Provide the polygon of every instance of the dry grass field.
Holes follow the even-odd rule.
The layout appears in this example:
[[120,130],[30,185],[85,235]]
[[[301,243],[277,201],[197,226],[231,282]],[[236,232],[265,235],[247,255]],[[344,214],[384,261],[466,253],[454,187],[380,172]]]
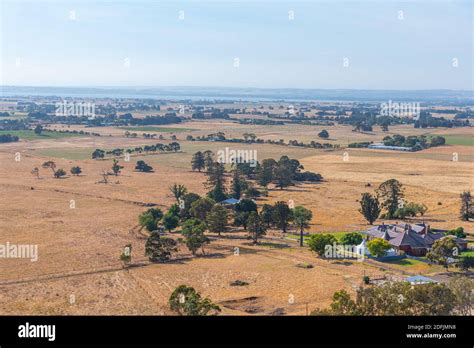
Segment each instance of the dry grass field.
[[[354,132],[350,126],[340,125],[330,126],[293,124],[277,125],[267,126],[269,125],[241,124],[227,120],[190,120],[177,125],[166,125],[155,128],[169,128],[177,131],[156,132],[147,130],[139,131],[140,127],[133,127],[135,132],[140,136],[144,133],[151,133],[162,134],[165,139],[169,139],[171,135],[176,135],[179,140],[185,140],[187,135],[193,135],[194,137],[206,135],[220,131],[225,133],[227,138],[242,138],[242,134],[247,133],[255,133],[260,139],[277,141],[283,139],[286,143],[289,140],[296,140],[308,143],[313,140],[323,143],[339,144],[345,146],[353,142],[361,142],[370,141],[379,142],[386,136],[390,136],[395,134],[408,135],[437,134],[466,134],[466,130],[460,129],[448,129],[438,130],[414,129],[412,125],[398,125],[390,127],[389,132],[383,132],[377,125],[372,132]],[[56,125],[52,125],[51,128],[59,130],[81,130],[98,133],[104,136],[124,136],[126,129],[115,127],[93,127]],[[317,138],[317,134],[324,129],[328,129],[330,136],[328,139]],[[244,118],[255,118],[255,116],[248,115]],[[178,131],[179,127],[184,130]]]
[[[296,139],[303,141],[318,140],[316,134],[325,127],[296,125],[274,126],[247,126],[229,122],[191,121],[172,128],[194,129],[181,132],[163,132],[165,140],[130,139],[123,136],[124,130],[111,127],[91,128],[70,127],[100,133],[102,137],[72,137],[60,139],[25,141],[0,145],[1,240],[17,244],[38,244],[40,257],[36,263],[26,259],[0,259],[0,314],[170,314],[167,301],[173,289],[182,284],[190,285],[220,305],[224,314],[300,314],[329,305],[333,292],[344,288],[352,293],[361,283],[363,274],[379,277],[388,272],[400,277],[403,267],[383,270],[375,263],[325,261],[298,247],[295,241],[278,238],[279,233],[273,233],[259,246],[250,245],[242,233],[229,233],[229,237],[216,239],[208,246],[206,256],[193,258],[185,248],[180,249],[176,261],[165,264],[151,264],[144,255],[144,236],[136,230],[137,216],[146,209],[143,203],[155,203],[164,210],[175,202],[168,188],[175,183],[183,183],[192,193],[205,194],[205,174],[190,171],[191,156],[195,151],[211,149],[215,152],[226,147],[257,150],[259,160],[270,157],[278,159],[283,154],[300,160],[306,170],[321,173],[325,181],[315,184],[300,184],[285,190],[270,188],[269,195],[257,203],[293,200],[296,205],[303,205],[314,212],[310,233],[352,231],[368,228],[358,210],[358,200],[363,192],[372,192],[384,180],[395,178],[404,183],[407,201],[427,204],[428,211],[421,219],[436,228],[454,228],[462,225],[468,232],[474,232],[473,222],[460,222],[458,217],[460,192],[473,189],[474,147],[465,145],[450,145],[413,153],[360,149],[343,149],[332,151],[271,145],[249,145],[184,141],[187,134],[201,135],[222,131],[229,137],[241,137],[243,132],[252,132],[264,139]],[[102,171],[110,169],[111,160],[93,160],[89,157],[95,148],[109,149],[168,142],[171,134],[176,134],[182,147],[182,152],[132,156],[130,162],[120,161],[124,167],[122,175],[109,178],[109,184],[98,183]],[[357,133],[347,126],[328,127],[331,142],[343,145],[358,141],[379,141],[388,134],[376,129],[370,133]],[[49,159],[68,172],[72,166],[79,165],[84,174],[54,180],[50,170],[40,168],[40,179],[35,178],[30,171]],[[118,258],[123,246],[132,242],[135,267],[124,269]],[[389,134],[420,135],[428,132],[407,126],[391,127]],[[473,136],[470,128],[429,130],[433,134]],[[155,173],[140,173],[133,171],[135,162],[142,158],[155,169]],[[433,273],[434,269],[412,268],[411,273]],[[308,269],[295,267],[300,262],[309,262],[315,267]],[[247,281],[249,286],[229,286],[235,280]],[[234,253],[237,246],[240,252],[238,257]],[[17,152],[22,156],[15,162]],[[452,161],[455,152],[458,160]]]

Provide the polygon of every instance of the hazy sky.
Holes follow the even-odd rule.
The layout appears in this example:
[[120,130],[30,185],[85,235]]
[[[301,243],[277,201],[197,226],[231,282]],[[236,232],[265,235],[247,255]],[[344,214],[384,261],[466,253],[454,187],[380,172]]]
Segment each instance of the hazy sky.
[[1,85],[62,86],[202,86],[379,89],[473,89],[473,14],[472,1],[411,1],[407,2],[371,1],[339,1],[223,0],[107,1],[87,0],[78,2],[66,1],[25,1],[1,0]]

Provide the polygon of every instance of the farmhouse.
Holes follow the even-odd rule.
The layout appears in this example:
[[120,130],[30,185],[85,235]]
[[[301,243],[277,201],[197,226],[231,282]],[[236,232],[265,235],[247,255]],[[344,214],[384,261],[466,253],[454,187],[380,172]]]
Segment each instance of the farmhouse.
[[[406,254],[416,256],[424,256],[429,250],[435,241],[446,236],[440,232],[433,232],[430,227],[430,226],[424,223],[418,224],[412,224],[402,223],[400,224],[384,224],[370,228],[362,233],[367,235],[368,239],[379,238],[387,240],[394,249],[405,252]],[[467,243],[465,240],[456,237],[455,240],[461,250],[467,249]]]

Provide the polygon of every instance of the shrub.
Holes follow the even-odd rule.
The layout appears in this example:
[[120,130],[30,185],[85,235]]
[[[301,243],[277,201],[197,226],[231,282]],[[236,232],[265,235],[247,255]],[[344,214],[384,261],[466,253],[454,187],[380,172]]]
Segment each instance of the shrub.
[[82,170],[79,166],[75,166],[70,169],[71,174],[76,175],[76,176],[80,174],[81,172],[82,174]]
[[441,136],[436,136],[431,139],[431,141],[430,146],[433,147],[444,145],[445,145],[446,141],[447,140],[443,137]]
[[464,231],[463,227],[458,227],[458,228],[450,230],[446,232],[445,231],[445,235],[453,235],[459,238],[465,238],[467,236],[465,232]]
[[314,234],[309,237],[307,244],[311,250],[318,254],[321,258],[322,257],[324,256],[325,250],[327,245],[332,245],[337,242],[336,238],[333,235],[329,234]]
[[150,232],[151,232],[157,229],[158,223],[162,218],[163,214],[161,210],[157,208],[150,208],[139,216],[139,224],[143,227],[144,227]]
[[245,286],[249,285],[249,283],[244,281],[239,280],[235,280],[230,283],[230,286]]
[[358,245],[362,242],[363,238],[361,234],[356,232],[350,232],[352,233],[348,233],[342,236],[340,240],[340,244],[347,245]]
[[135,168],[137,171],[144,172],[151,172],[153,171],[153,167],[152,167],[147,164],[142,160],[138,161],[137,162]]
[[324,138],[325,139],[329,137],[329,134],[327,130],[322,130],[322,131],[318,133],[318,135],[320,138]]
[[210,299],[206,298],[203,299],[199,293],[193,288],[185,285],[181,285],[175,289],[169,299],[169,303],[171,310],[175,311],[180,315],[192,316],[196,316],[217,315],[221,311],[219,306],[213,303]]
[[54,172],[54,177],[57,178],[58,178],[62,177],[66,175],[66,171],[65,170],[60,168],[61,169],[56,170],[55,174]]
[[385,255],[387,251],[391,248],[390,244],[385,240],[381,238],[375,238],[367,242],[367,247],[371,255],[372,255],[376,257],[381,257]]
[[153,231],[150,235],[146,242],[145,247],[145,255],[148,256],[150,261],[155,262],[163,262],[167,261],[171,259],[172,253],[177,251],[177,242],[170,238],[165,237],[161,237],[158,231]]
[[457,263],[456,266],[457,267],[463,271],[470,271],[468,270],[474,267],[474,257],[468,256],[464,256],[466,257],[461,257]]

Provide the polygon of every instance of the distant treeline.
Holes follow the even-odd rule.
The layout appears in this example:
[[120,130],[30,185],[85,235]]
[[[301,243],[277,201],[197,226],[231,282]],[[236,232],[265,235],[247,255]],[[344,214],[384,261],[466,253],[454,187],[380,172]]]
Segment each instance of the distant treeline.
[[19,141],[19,137],[14,135],[8,134],[4,134],[0,135],[0,143],[16,142]]
[[101,135],[101,134],[93,132],[89,132],[81,130],[64,130],[48,129],[44,129],[47,131],[59,133],[63,133],[74,134],[83,135],[96,136],[100,137]]
[[[120,103],[116,106],[109,104],[99,104],[95,105],[95,113],[98,115],[110,115],[115,114],[118,112],[131,111],[135,110],[142,111],[160,111],[160,106],[165,102],[149,99],[138,102],[133,102],[127,101],[121,105]],[[34,102],[18,102],[17,109],[20,111],[35,114],[55,114],[57,107],[56,103],[50,104],[37,104]]]
[[[446,144],[446,139],[441,136],[434,136],[429,140],[426,136],[422,135],[418,136],[404,136],[396,134],[392,136],[386,136],[383,140],[383,145],[388,146],[404,147],[409,148],[413,151],[419,151],[427,148],[439,146]],[[347,146],[350,148],[366,148],[370,146],[374,142],[365,142],[351,143]]]
[[283,121],[278,121],[263,119],[240,119],[238,120],[240,124],[244,124],[261,125],[283,125],[287,122]]
[[291,116],[288,112],[283,115],[269,115],[270,118],[285,119],[286,123],[309,124],[315,124],[311,121],[319,121],[320,124],[324,122],[324,124],[331,125],[335,123],[345,125],[353,125],[355,131],[364,131],[368,132],[373,131],[373,126],[380,126],[386,131],[390,125],[413,124],[415,128],[430,128],[445,127],[449,128],[470,126],[468,119],[473,117],[472,113],[467,112],[457,113],[453,121],[442,117],[433,117],[429,112],[421,111],[419,117],[415,116],[408,117],[394,116],[381,116],[378,109],[369,110],[361,109],[352,109],[351,113],[344,111],[337,111],[336,114],[330,114],[323,112],[317,112],[315,116],[306,116],[303,112],[298,112]]
[[455,119],[463,119],[474,118],[474,112],[472,111],[461,111],[457,109],[446,109],[442,110],[431,109],[426,111],[430,113],[447,114],[455,114],[454,120]]
[[230,117],[228,113],[223,111],[217,110],[212,110],[212,111],[208,113],[200,112],[193,113],[192,116],[193,119],[230,119]]
[[255,134],[251,133],[245,133],[243,138],[226,138],[225,133],[221,132],[220,132],[194,137],[191,135],[187,136],[186,140],[191,141],[203,141],[224,142],[233,143],[256,144],[268,144],[288,146],[297,146],[302,147],[315,148],[336,149],[340,147],[338,144],[322,143],[312,141],[308,144],[303,143],[296,140],[289,140],[287,144],[283,139],[277,140],[279,141],[269,139],[265,140],[263,139],[257,138]]
[[429,142],[426,136],[422,135],[418,136],[410,136],[404,137],[406,136],[396,134],[396,135],[384,137],[383,141],[384,145],[389,146],[394,146],[407,147],[412,149],[412,151],[419,151],[430,147],[434,147],[444,145],[446,142],[445,138],[441,136],[433,136]]
[[459,112],[459,110],[455,109],[430,109],[426,111],[430,113],[448,114],[455,114]]
[[370,145],[373,144],[372,140],[371,142],[360,142],[352,143],[348,144],[348,147],[351,148],[366,148]]
[[108,151],[100,149],[96,149],[91,155],[92,159],[101,159],[106,157],[106,155],[112,156],[116,157],[124,155],[124,153],[132,154],[133,153],[138,153],[161,152],[176,152],[180,150],[180,144],[177,142],[173,142],[169,144],[160,144],[160,143],[153,145],[148,145],[132,148],[118,148]]
[[298,142],[297,140],[289,140],[288,145],[291,146],[297,146],[302,147],[313,148],[322,149],[320,148],[327,149],[336,149],[340,148],[340,144],[322,143],[311,141],[310,143],[306,144],[302,142]]
[[90,127],[107,126],[127,126],[156,125],[162,125],[173,124],[182,122],[182,118],[178,117],[175,113],[168,113],[164,115],[148,116],[144,118],[134,118],[132,114],[128,113],[121,115],[112,115],[91,117],[89,116],[56,116],[40,112],[28,113],[28,118],[39,119],[48,122],[67,124],[79,124],[86,125]]
[[474,118],[474,113],[472,112],[460,112],[462,113],[457,113],[454,118],[457,119],[467,119]]
[[29,128],[29,124],[26,120],[22,119],[8,119],[4,120],[0,120],[0,130],[28,130]]
[[146,117],[142,119],[138,118],[132,118],[129,120],[129,124],[132,125],[136,126],[147,125],[164,125],[169,124],[180,123],[182,122],[182,118],[178,117],[175,113],[168,113],[163,116],[146,116]]
[[463,121],[458,119],[452,120],[445,119],[444,117],[434,117],[430,114],[425,112],[421,112],[419,119],[414,122],[414,128],[430,128],[445,127],[449,128],[458,127],[471,126],[467,119]]

